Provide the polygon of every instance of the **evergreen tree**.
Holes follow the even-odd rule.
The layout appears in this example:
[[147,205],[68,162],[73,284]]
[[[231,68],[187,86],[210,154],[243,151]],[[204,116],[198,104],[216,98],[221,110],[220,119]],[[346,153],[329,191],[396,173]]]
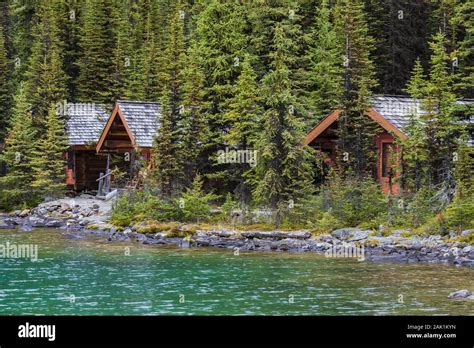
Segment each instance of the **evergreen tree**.
[[372,88],[376,86],[375,73],[373,63],[369,56],[373,48],[374,39],[368,34],[368,28],[365,16],[364,6],[362,0],[340,0],[336,8],[339,37],[344,44],[344,88],[341,115],[339,121],[339,139],[338,150],[343,171],[362,177],[370,173],[375,163],[373,138],[379,127],[365,115],[370,104],[369,99]]
[[257,167],[258,183],[255,192],[255,197],[261,202],[268,203],[275,215],[275,224],[279,226],[283,214],[287,208],[292,206],[292,203],[311,191],[311,182],[312,172],[310,160],[311,154],[308,147],[302,145],[304,134],[304,123],[295,106],[297,102],[293,88],[292,72],[290,68],[293,59],[292,53],[297,51],[294,46],[296,42],[290,38],[299,30],[296,24],[287,19],[276,25],[272,42],[273,47],[271,71],[265,76],[262,82],[262,96],[265,109],[263,116],[263,127],[261,137],[258,144],[259,154]]
[[330,20],[330,11],[327,0],[324,0],[317,10],[316,18],[309,37],[309,49],[307,54],[309,63],[309,67],[307,73],[308,88],[307,105],[310,117],[308,121],[307,129],[313,126],[326,115],[340,106],[343,88],[343,54],[341,45],[333,25]]
[[33,203],[32,188],[33,176],[31,166],[33,156],[35,137],[35,131],[33,127],[31,114],[29,111],[29,105],[23,87],[20,86],[18,93],[15,97],[12,113],[11,127],[5,140],[5,146],[4,150],[0,155],[0,160],[6,164],[7,168],[7,172],[5,176],[0,176],[0,206],[5,209],[10,209],[25,204]]
[[38,9],[38,22],[35,28],[34,37],[35,37],[27,73],[26,91],[28,99],[31,104],[31,109],[34,119],[34,124],[39,130],[43,129],[50,105],[61,101],[67,96],[66,87],[66,76],[62,68],[62,53],[59,38],[59,33],[57,25],[57,14],[54,7],[46,4]]
[[225,165],[217,164],[214,159],[218,151],[222,149],[225,142],[223,138],[230,126],[222,116],[228,109],[229,99],[233,97],[235,85],[240,70],[239,66],[244,57],[245,49],[247,45],[246,24],[242,5],[236,2],[224,2],[216,0],[202,1],[206,5],[198,16],[196,26],[196,37],[205,76],[204,85],[204,100],[207,106],[206,115],[206,122],[209,128],[209,144],[204,155],[209,160],[203,172],[205,178],[211,182],[214,187],[224,189],[232,189],[226,186],[229,182]]
[[419,61],[415,64],[413,76],[408,85],[407,90],[412,96],[420,99],[422,112],[418,117],[416,124],[409,129],[411,136],[404,144],[404,177],[406,182],[414,184],[413,189],[419,189],[422,185],[433,189],[438,187],[442,201],[446,202],[453,198],[455,187],[454,168],[457,155],[458,141],[462,134],[462,128],[455,116],[456,104],[456,96],[454,92],[454,77],[450,72],[448,66],[450,60],[445,47],[445,35],[439,32],[430,44],[432,52],[429,75],[423,80],[423,73]]
[[59,36],[61,43],[62,53],[63,69],[67,77],[67,101],[75,101],[77,93],[77,80],[79,73],[79,68],[77,63],[80,55],[79,40],[80,42],[80,26],[82,11],[84,4],[84,0],[64,0],[53,3],[57,6],[57,10],[59,14],[58,18]]
[[[250,201],[251,195],[251,188],[249,184],[250,178],[253,174],[252,168],[256,163],[249,163],[251,154],[256,150],[256,141],[258,138],[261,113],[261,102],[256,81],[256,76],[251,64],[249,55],[247,55],[241,66],[241,72],[237,80],[235,95],[229,102],[229,109],[224,117],[231,127],[225,139],[227,145],[238,150],[245,151],[247,158],[247,163],[228,164],[231,180],[237,183],[236,188],[242,210],[244,210]],[[255,162],[259,159],[254,158]]]
[[198,173],[203,171],[204,166],[208,163],[204,155],[209,146],[209,131],[205,115],[207,108],[204,98],[205,94],[204,87],[205,78],[200,59],[199,51],[195,41],[192,40],[187,51],[186,62],[183,75],[187,77],[183,85],[183,104],[184,108],[183,121],[183,144],[182,148],[184,180],[185,186],[189,187]]
[[66,163],[64,154],[67,149],[67,139],[65,133],[65,128],[64,123],[58,115],[54,104],[52,104],[49,110],[46,122],[46,128],[45,135],[37,141],[31,162],[33,171],[34,179],[32,186],[35,191],[42,197],[60,197],[66,188],[65,183],[65,169]]
[[5,45],[3,30],[3,28],[0,24],[0,143],[2,143],[5,136],[6,129],[10,118],[11,98],[11,94],[12,88],[10,79],[11,79],[10,65],[8,64],[7,53]]
[[113,102],[114,91],[113,74],[114,70],[113,53],[114,47],[116,42],[114,32],[113,2],[110,0],[86,0],[82,20],[83,21],[81,33],[80,47],[82,51],[81,56],[78,63],[80,72],[77,80],[78,92],[78,100],[85,102],[94,102],[108,104]]
[[38,3],[30,1],[11,1],[10,4],[9,9],[12,19],[12,30],[11,28],[12,41],[14,49],[13,55],[14,61],[14,77],[16,84],[24,79],[24,75],[29,65],[28,61],[30,56],[33,43],[33,31],[34,23],[33,19],[37,10]]
[[184,35],[184,24],[177,8],[170,23],[170,35],[165,55],[166,59],[166,65],[162,68],[165,75],[165,84],[161,100],[162,114],[158,134],[155,140],[154,148],[155,164],[155,174],[162,195],[169,197],[173,194],[179,191],[182,186],[182,162],[181,150],[182,134],[182,115],[184,111],[184,107],[182,103],[183,93],[183,72],[186,53]]

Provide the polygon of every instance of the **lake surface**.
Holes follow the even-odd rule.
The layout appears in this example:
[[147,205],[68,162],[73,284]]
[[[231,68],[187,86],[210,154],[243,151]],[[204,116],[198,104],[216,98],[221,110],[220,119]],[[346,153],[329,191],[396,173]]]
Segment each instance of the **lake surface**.
[[0,234],[0,245],[32,244],[38,246],[38,261],[22,258],[0,258],[0,315],[474,315],[474,301],[447,300],[447,295],[453,291],[463,289],[474,290],[474,268],[437,264],[407,264],[359,262],[353,259],[331,259],[315,254],[265,252],[241,252],[237,257],[232,250],[202,249],[188,249],[140,245],[136,243],[108,243],[98,238],[71,239],[63,230],[36,230],[30,233],[2,230]]

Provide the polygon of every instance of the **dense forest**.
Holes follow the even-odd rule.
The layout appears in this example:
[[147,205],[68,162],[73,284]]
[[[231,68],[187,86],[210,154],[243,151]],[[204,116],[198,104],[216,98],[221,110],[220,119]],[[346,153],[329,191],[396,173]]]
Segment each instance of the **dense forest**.
[[[134,217],[153,213],[155,220],[205,216],[208,202],[225,202],[223,210],[240,207],[244,213],[258,206],[271,208],[276,225],[311,225],[324,231],[329,226],[367,224],[371,226],[404,224],[444,231],[472,226],[474,219],[472,178],[473,151],[466,143],[466,133],[462,123],[473,113],[460,109],[455,101],[474,97],[473,82],[474,3],[470,0],[311,0],[289,1],[272,0],[238,1],[200,0],[59,0],[43,1],[13,0],[0,3],[0,137],[3,174],[0,178],[0,207],[6,209],[31,204],[44,197],[61,191],[64,180],[62,153],[66,147],[64,120],[53,111],[56,104],[61,101],[95,103],[111,106],[118,99],[158,101],[162,109],[159,131],[154,143],[154,164],[147,191],[118,205],[116,220],[128,225]],[[374,126],[365,115],[372,94],[409,95],[422,101],[425,119],[410,126],[410,137],[402,142],[404,159],[400,179],[405,190],[397,197],[383,195],[372,178],[373,150],[370,139]],[[322,169],[323,163],[309,146],[302,146],[302,139],[318,121],[335,109],[342,109],[338,155],[346,158],[329,171]],[[225,148],[258,151],[257,163],[218,163],[217,154]],[[184,202],[197,211],[172,215]]]

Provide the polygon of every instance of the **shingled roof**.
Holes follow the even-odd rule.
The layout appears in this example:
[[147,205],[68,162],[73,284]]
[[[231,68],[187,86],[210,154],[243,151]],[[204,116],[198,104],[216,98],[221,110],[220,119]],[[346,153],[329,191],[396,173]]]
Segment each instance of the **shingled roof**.
[[104,107],[90,103],[67,103],[62,114],[66,119],[66,132],[68,136],[68,142],[69,146],[86,145],[95,145],[99,138],[109,116],[109,112]]
[[[422,109],[422,105],[421,101],[412,98],[408,96],[400,96],[380,95],[369,98],[371,107],[368,111],[368,115],[388,131],[393,133],[403,138],[408,136],[406,128],[409,124],[412,117],[416,117],[426,113]],[[319,122],[306,136],[305,143],[309,144],[334,122],[339,118],[341,110],[335,110]],[[465,121],[459,121],[470,126],[468,127],[474,128],[474,117],[469,114]],[[456,102],[459,105],[463,105],[474,104],[474,100],[467,99]],[[474,144],[474,139],[472,135],[468,141],[469,144]]]
[[160,112],[160,107],[158,103],[154,102],[132,101],[118,100],[117,104],[125,119],[134,137],[136,145],[140,147],[152,147],[153,143],[153,139],[156,133],[157,128],[159,124],[158,120],[161,115]]
[[[422,109],[422,105],[420,101],[407,96],[374,96],[370,99],[372,108],[380,114],[393,125],[402,131],[409,125],[411,116],[418,116],[427,113]],[[474,104],[474,100],[462,100],[457,102],[458,105]]]

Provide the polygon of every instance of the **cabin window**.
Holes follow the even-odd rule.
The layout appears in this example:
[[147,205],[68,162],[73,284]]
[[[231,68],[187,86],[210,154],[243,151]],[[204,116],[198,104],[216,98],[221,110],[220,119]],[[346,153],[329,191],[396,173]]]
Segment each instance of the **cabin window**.
[[393,145],[390,143],[382,143],[382,152],[381,156],[382,172],[382,177],[389,177],[391,173],[391,154],[393,150]]

